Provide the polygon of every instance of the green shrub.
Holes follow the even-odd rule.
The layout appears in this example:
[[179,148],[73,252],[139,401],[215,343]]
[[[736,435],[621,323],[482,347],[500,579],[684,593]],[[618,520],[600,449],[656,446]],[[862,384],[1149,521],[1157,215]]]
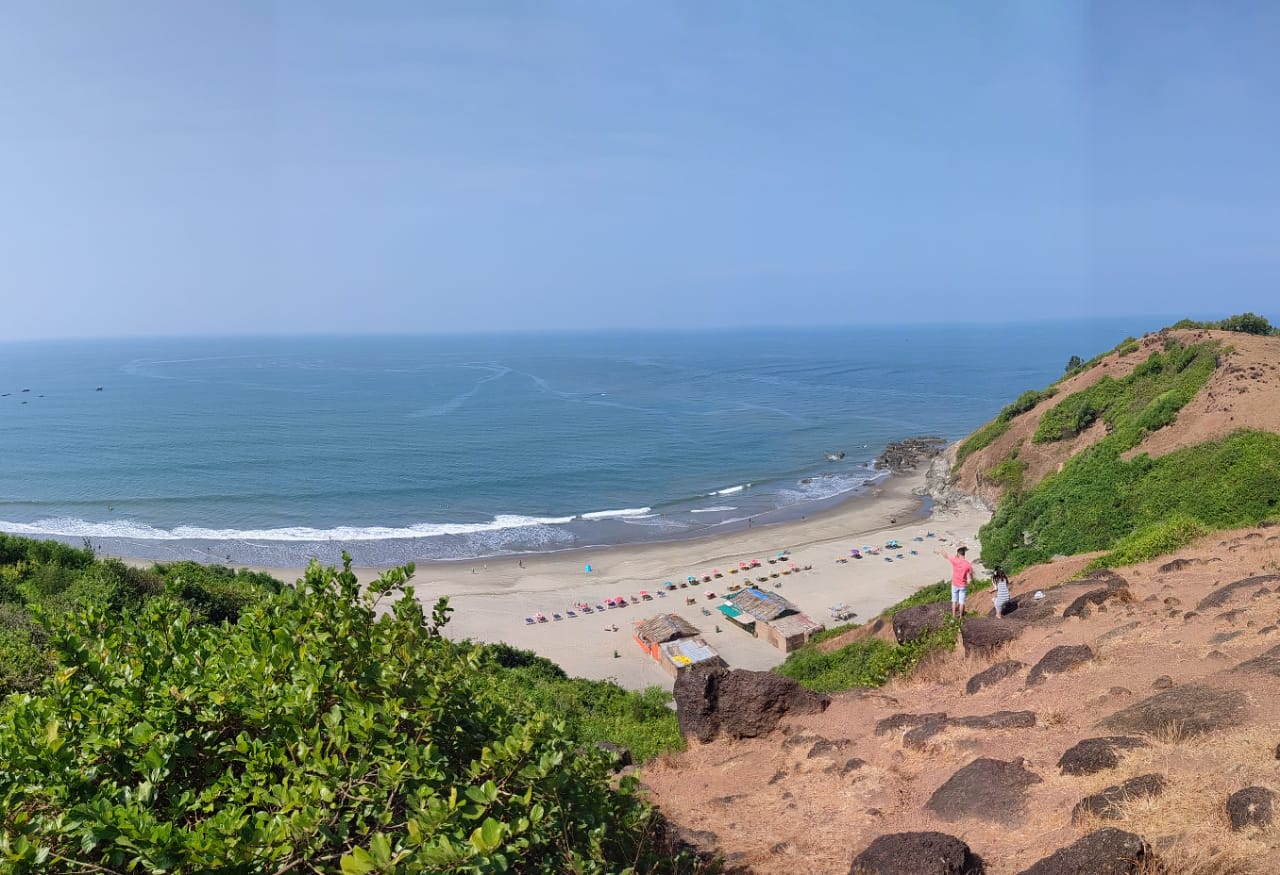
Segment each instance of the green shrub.
[[1102,568],[1133,564],[1176,551],[1197,538],[1209,533],[1210,529],[1201,521],[1182,513],[1176,513],[1167,518],[1147,525],[1116,542],[1109,552],[1091,562],[1089,568]]
[[0,604],[0,696],[15,692],[25,692],[37,688],[53,667],[47,648],[47,639],[43,629],[25,609],[11,604]]
[[1015,492],[1021,490],[1026,466],[1024,462],[1012,456],[1002,461],[990,469],[986,475],[992,482],[1006,490]]
[[[0,859],[6,872],[332,872],[577,873],[690,871],[696,863],[655,841],[655,813],[640,799],[632,776],[611,783],[606,757],[567,738],[553,716],[510,701],[510,687],[493,683],[475,646],[451,642],[439,633],[450,609],[442,599],[428,621],[405,583],[412,567],[389,572],[364,593],[345,558],[342,572],[312,565],[299,585],[247,606],[235,624],[201,624],[171,595],[150,600],[133,622],[93,607],[55,623],[49,636],[59,664],[40,695],[10,698],[0,716]],[[390,612],[378,614],[376,602],[384,595],[395,599]]]
[[944,628],[930,631],[916,641],[898,645],[878,639],[869,639],[852,643],[835,651],[824,653],[815,648],[806,647],[789,655],[784,663],[776,668],[776,672],[788,677],[817,692],[835,692],[860,687],[880,687],[893,677],[908,673],[929,654],[942,649],[954,649],[959,627],[956,621],[948,621]]
[[1016,501],[1002,502],[991,520],[981,529],[982,560],[989,567],[997,565],[1013,570],[1060,555],[1114,549],[1123,540],[1176,514],[1197,521],[1212,530],[1255,524],[1276,512],[1280,494],[1280,435],[1267,432],[1241,431],[1224,439],[1181,450],[1153,460],[1144,454],[1127,461],[1121,458],[1118,443],[1108,439],[1078,454]]
[[1053,386],[1045,390],[1027,390],[1020,395],[1010,404],[1001,410],[997,417],[980,428],[959,446],[954,466],[958,467],[969,455],[990,445],[1008,430],[1014,418],[1029,411],[1042,401],[1054,395],[1056,390]]

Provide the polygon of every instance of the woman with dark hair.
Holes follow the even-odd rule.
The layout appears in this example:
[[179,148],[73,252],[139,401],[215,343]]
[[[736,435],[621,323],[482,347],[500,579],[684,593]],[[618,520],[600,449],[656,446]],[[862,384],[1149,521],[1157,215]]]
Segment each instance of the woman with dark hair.
[[993,599],[996,617],[1000,619],[1004,614],[1005,608],[1010,599],[1009,580],[1005,571],[998,567],[993,570],[992,580],[994,591]]

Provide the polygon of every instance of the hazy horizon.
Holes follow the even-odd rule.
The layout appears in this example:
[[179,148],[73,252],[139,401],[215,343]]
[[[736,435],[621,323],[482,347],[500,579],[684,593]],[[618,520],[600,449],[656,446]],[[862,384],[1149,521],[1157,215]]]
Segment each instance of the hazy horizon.
[[152,0],[7,4],[0,8],[0,259],[5,309],[0,341],[98,337],[381,335],[972,323],[1099,317],[1215,318],[1268,308],[1280,283],[1280,118],[1270,107],[1280,84],[1280,7],[1258,1],[1217,8],[1191,4],[996,4],[965,9],[934,2],[885,7],[659,2],[627,7],[568,1],[483,9],[468,3],[228,3],[178,7]]

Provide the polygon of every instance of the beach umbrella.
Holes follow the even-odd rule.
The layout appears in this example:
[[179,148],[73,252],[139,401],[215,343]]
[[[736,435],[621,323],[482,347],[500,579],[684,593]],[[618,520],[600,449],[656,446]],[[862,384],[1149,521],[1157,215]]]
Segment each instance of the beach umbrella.
[[591,564],[587,564],[584,569],[586,573],[591,573],[593,569]]

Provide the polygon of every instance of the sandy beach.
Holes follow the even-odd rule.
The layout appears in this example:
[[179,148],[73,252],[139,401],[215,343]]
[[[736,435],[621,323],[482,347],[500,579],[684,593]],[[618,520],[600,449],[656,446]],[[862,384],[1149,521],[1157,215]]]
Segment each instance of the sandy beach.
[[[727,569],[758,558],[763,564],[752,576],[796,565],[805,570],[773,578],[761,587],[774,587],[816,621],[829,624],[828,607],[843,601],[859,623],[950,572],[937,550],[963,542],[976,547],[978,530],[990,514],[973,506],[923,513],[924,471],[888,478],[868,496],[856,498],[820,515],[714,538],[469,562],[419,562],[413,580],[416,594],[428,608],[441,596],[448,596],[454,612],[446,631],[451,638],[506,643],[546,656],[574,676],[612,680],[631,689],[673,682],[631,639],[634,622],[667,612],[678,613],[694,624],[732,667],[762,670],[780,664],[785,654],[724,621],[714,610],[718,600],[704,597],[708,589],[719,594],[744,574],[730,574]],[[575,603],[601,604],[615,596],[628,596],[628,606],[569,618],[566,612]],[[897,538],[903,549],[840,563],[835,560],[866,544],[878,546]],[[290,583],[302,575],[298,568],[261,568]],[[700,583],[662,595],[665,581],[680,582],[697,575]],[[361,580],[372,580],[382,569],[358,568]],[[700,578],[718,568],[724,576],[706,585]],[[766,564],[781,551],[789,551],[786,564]],[[543,613],[549,621],[528,625],[524,618]],[[653,600],[629,603],[643,589],[652,594]]]

